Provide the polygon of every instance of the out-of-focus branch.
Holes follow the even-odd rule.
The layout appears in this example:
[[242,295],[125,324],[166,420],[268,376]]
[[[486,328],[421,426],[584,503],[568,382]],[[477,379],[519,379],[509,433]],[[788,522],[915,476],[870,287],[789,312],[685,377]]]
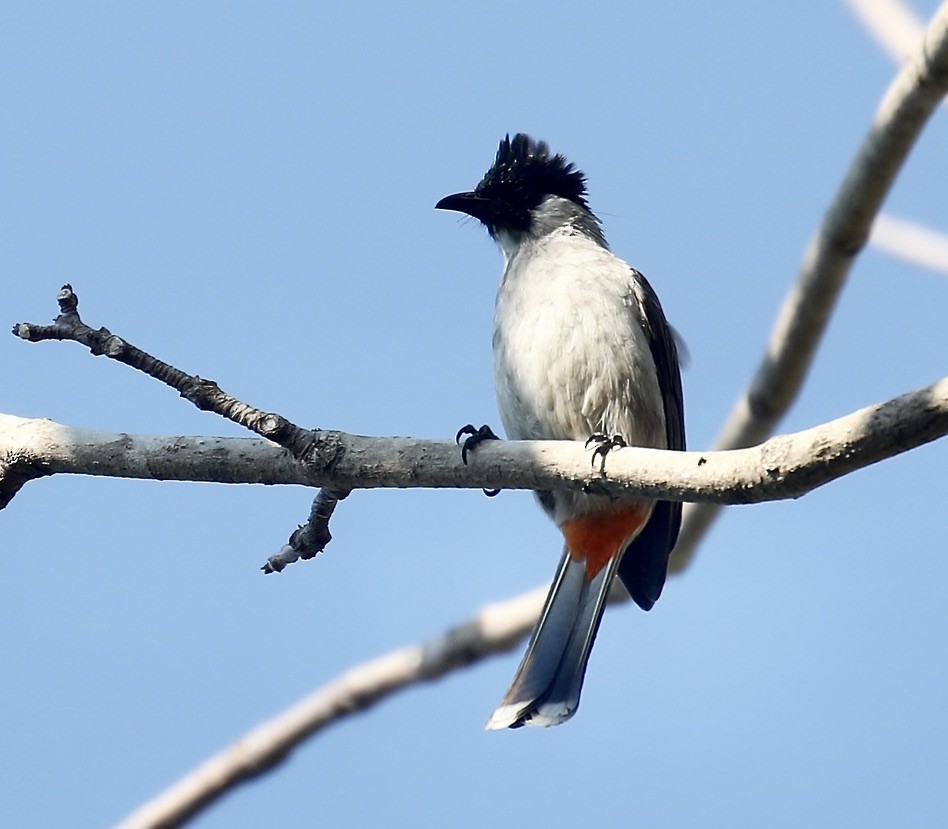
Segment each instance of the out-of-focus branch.
[[423,643],[402,648],[352,669],[275,717],[253,729],[232,745],[206,761],[159,796],[126,818],[116,829],[149,829],[178,826],[228,790],[269,770],[305,739],[344,718],[359,712],[397,691],[421,682],[433,681],[451,671],[514,648],[536,619],[543,602],[546,589],[539,589],[513,599],[485,607],[468,620],[444,634]]
[[906,220],[896,218],[886,214],[880,214],[876,219],[871,232],[870,241],[874,247],[892,256],[918,266],[948,274],[948,235]]
[[[948,2],[937,10],[923,37],[886,92],[864,140],[805,255],[799,275],[781,307],[762,360],[747,390],[741,395],[716,442],[715,449],[729,449],[753,445],[769,437],[798,394],[854,260],[868,238],[873,221],[922,128],[948,90]],[[673,572],[686,569],[699,542],[721,508],[707,503],[685,508],[680,538],[672,559]]]
[[900,64],[909,57],[917,47],[925,31],[924,23],[909,6],[899,0],[844,0],[872,36],[896,64]]
[[[911,8],[900,0],[845,0],[858,19],[895,64],[901,64],[917,47],[925,31],[924,23]],[[869,241],[872,246],[892,256],[925,268],[948,273],[948,235],[883,213],[878,216],[873,226]],[[943,98],[943,105],[948,104]]]

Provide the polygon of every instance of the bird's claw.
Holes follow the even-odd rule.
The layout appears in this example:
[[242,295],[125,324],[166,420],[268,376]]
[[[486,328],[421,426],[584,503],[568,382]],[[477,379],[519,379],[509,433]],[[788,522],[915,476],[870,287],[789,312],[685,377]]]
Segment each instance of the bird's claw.
[[[462,461],[466,466],[468,463],[468,452],[474,450],[480,444],[485,441],[492,440],[499,440],[499,438],[487,424],[483,425],[478,429],[471,424],[467,424],[457,431],[456,438],[456,443],[461,444],[461,453]],[[483,489],[484,494],[488,497],[494,497],[500,493],[500,489],[489,490]],[[461,439],[464,434],[468,436],[462,443]]]
[[[472,424],[467,424],[458,431],[456,435],[456,442],[461,445],[461,454],[463,463],[467,466],[468,460],[467,458],[468,452],[472,451],[480,444],[485,441],[492,440],[500,440],[488,425],[484,425],[479,428],[475,428]],[[469,435],[462,443],[460,438],[464,435]]]
[[608,453],[614,449],[627,447],[628,445],[623,436],[618,434],[610,436],[604,433],[595,433],[589,437],[585,444],[586,448],[595,442],[596,446],[593,451],[590,465],[595,466],[597,457],[601,458],[600,469],[600,473],[605,473],[605,460]]

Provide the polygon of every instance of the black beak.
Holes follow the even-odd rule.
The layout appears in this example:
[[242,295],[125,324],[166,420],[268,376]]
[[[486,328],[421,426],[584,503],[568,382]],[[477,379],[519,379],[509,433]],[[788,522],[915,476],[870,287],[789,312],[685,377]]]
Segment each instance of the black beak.
[[464,213],[478,219],[483,220],[488,214],[490,207],[490,201],[479,196],[472,192],[463,192],[450,195],[443,198],[435,205],[435,209],[450,210]]

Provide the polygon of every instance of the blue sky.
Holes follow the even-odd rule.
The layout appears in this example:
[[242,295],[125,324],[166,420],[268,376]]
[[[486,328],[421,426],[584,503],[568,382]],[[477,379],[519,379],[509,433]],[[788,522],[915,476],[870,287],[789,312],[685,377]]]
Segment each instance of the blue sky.
[[[778,305],[895,69],[841,3],[603,3],[589,9],[524,2],[465,4],[7,4],[3,11],[2,251],[4,324],[51,319],[59,285],[73,283],[84,319],[295,422],[363,434],[450,437],[464,422],[499,424],[491,389],[489,329],[501,258],[478,225],[432,209],[439,197],[476,184],[505,132],[529,131],[587,171],[592,201],[614,250],[648,275],[693,356],[684,380],[689,446],[709,446],[758,360]],[[311,741],[274,774],[239,790],[196,820],[195,827],[342,825],[647,825],[652,827],[943,826],[948,808],[948,636],[944,442],[856,473],[795,502],[732,509],[713,529],[691,570],[672,581],[650,615],[627,606],[608,612],[594,652],[579,715],[558,730],[485,733],[482,725],[512,678],[519,652],[396,696]],[[30,484],[0,516],[0,690],[0,809],[8,826],[108,826],[250,727],[356,663],[439,632],[483,605],[548,581],[558,558],[558,535],[525,493],[359,491],[338,508],[331,547],[316,560],[267,578],[257,569],[309,512],[307,490],[58,477]],[[806,428],[945,376],[947,279],[869,250],[859,258],[805,388],[781,430]],[[142,433],[241,434],[152,381],[70,344],[28,344],[0,337],[0,410],[89,428]],[[926,130],[885,207],[895,215],[948,229],[945,110]]]

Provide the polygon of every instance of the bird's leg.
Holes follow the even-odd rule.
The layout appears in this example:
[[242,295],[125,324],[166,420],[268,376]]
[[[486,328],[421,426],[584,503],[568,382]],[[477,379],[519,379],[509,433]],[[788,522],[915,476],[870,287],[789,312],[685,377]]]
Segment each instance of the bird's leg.
[[629,446],[623,436],[618,434],[610,436],[604,433],[593,433],[585,443],[586,449],[595,442],[596,446],[592,454],[591,464],[595,466],[597,456],[601,458],[600,473],[605,473],[605,460],[608,453],[614,449]]
[[[485,441],[500,439],[487,424],[483,425],[478,429],[471,424],[468,424],[459,429],[456,435],[456,442],[461,445],[461,453],[462,461],[466,466],[468,462],[467,456],[469,451],[473,451],[477,446]],[[500,489],[488,490],[482,490],[487,497],[493,497],[500,493]],[[460,438],[464,435],[469,435],[462,443]]]

